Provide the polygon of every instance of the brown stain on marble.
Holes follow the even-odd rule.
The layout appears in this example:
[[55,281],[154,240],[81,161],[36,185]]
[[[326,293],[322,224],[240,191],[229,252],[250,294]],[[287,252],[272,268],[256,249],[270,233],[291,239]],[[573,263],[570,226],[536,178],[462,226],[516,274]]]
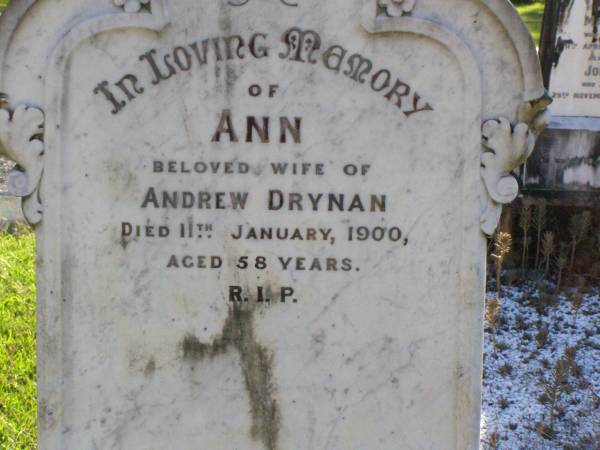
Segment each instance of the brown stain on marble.
[[230,306],[228,315],[221,334],[211,344],[201,343],[196,336],[189,334],[185,336],[181,343],[184,361],[195,363],[214,358],[232,351],[237,351],[240,357],[241,367],[246,389],[248,395],[252,422],[251,433],[252,438],[261,441],[267,450],[277,450],[281,419],[280,410],[275,395],[275,388],[273,372],[273,353],[257,342],[254,330],[254,317],[255,309],[253,301],[247,304]]
[[558,13],[559,15],[558,23],[561,28],[565,26],[568,19],[571,13],[574,1],[572,0],[568,0],[567,2],[563,2],[558,5],[559,11]]
[[125,237],[121,237],[121,238],[119,241],[119,243],[122,249],[125,250],[126,250],[128,246],[130,241],[126,238]]
[[147,378],[148,377],[152,376],[156,370],[156,362],[154,358],[152,356],[148,362],[144,370],[144,374]]
[[54,411],[50,406],[48,401],[44,399],[40,399],[39,403],[38,412],[38,416],[40,423],[41,429],[50,431],[54,429],[57,425],[57,419],[54,413]]

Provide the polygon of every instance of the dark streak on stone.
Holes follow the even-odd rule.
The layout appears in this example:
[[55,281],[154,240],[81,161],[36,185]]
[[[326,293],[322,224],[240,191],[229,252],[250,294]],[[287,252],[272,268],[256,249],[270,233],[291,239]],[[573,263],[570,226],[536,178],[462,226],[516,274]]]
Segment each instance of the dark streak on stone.
[[593,38],[592,42],[594,43],[598,42],[599,23],[600,19],[600,0],[593,0],[592,7],[592,14],[591,12],[592,17],[593,27]]
[[251,434],[252,438],[261,441],[267,450],[276,450],[278,441],[280,426],[280,412],[275,395],[275,388],[273,380],[273,353],[257,342],[254,332],[254,312],[252,308],[241,305],[230,306],[229,314],[224,326],[222,334],[210,344],[201,343],[196,336],[188,335],[184,338],[181,344],[184,361],[192,363],[198,362],[224,354],[234,349],[239,353],[244,381],[249,398],[252,421]]
[[154,358],[151,358],[147,364],[144,371],[144,375],[147,377],[151,376],[155,371],[156,369],[156,363]]
[[558,21],[560,28],[564,27],[569,16],[570,16],[573,5],[573,0],[561,0],[558,2],[559,16]]
[[573,0],[557,0],[552,2],[547,2],[544,13],[544,19],[542,25],[540,45],[540,57],[542,61],[542,71],[545,88],[549,89],[550,79],[552,68],[558,65],[562,51],[567,43],[561,39],[557,39],[559,29],[563,28],[567,18],[568,18],[573,4]]
[[232,67],[228,65],[226,68],[225,76],[226,78],[226,84],[227,92],[228,94],[233,91],[234,88],[236,84],[238,77],[236,70]]

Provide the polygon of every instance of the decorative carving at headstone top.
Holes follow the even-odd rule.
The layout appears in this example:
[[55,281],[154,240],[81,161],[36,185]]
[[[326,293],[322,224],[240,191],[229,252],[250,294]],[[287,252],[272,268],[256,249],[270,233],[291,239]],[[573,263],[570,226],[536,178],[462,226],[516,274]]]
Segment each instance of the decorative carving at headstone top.
[[409,14],[413,11],[417,0],[377,0],[378,4],[383,10],[386,15],[392,17],[397,17]]
[[30,224],[34,225],[40,222],[42,217],[42,208],[38,191],[43,169],[42,157],[44,152],[43,132],[44,122],[44,114],[41,109],[21,104],[12,110],[7,107],[0,108],[0,154],[17,163],[9,175],[8,184],[9,192],[14,196],[23,198],[23,213]]
[[132,13],[140,12],[142,9],[146,8],[146,9],[150,8],[151,0],[113,0],[115,5],[123,8],[125,12]]
[[508,119],[489,120],[484,123],[482,129],[483,145],[486,149],[482,156],[482,178],[489,196],[487,205],[481,219],[483,233],[491,236],[496,229],[502,210],[502,205],[510,203],[515,200],[519,193],[519,183],[515,176],[512,172],[526,162],[533,151],[538,136],[548,125],[550,118],[550,114],[547,108],[552,101],[546,96],[536,101],[526,102],[520,107],[517,116],[519,122],[513,126]]
[[[249,3],[251,1],[249,0],[229,0],[228,2],[230,6],[238,7],[243,6]],[[287,0],[279,0],[283,5],[291,7],[299,7],[298,3]]]

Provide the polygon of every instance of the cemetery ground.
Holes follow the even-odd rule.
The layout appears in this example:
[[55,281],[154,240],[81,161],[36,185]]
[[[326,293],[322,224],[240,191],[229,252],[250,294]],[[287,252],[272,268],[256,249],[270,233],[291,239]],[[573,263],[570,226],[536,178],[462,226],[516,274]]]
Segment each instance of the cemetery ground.
[[[523,279],[520,268],[503,270],[508,257],[520,261],[521,255],[517,247],[510,252],[502,238],[503,232],[497,240],[491,261],[488,293],[486,303],[483,410],[482,415],[482,446],[483,450],[502,449],[538,449],[542,450],[583,449],[594,450],[600,448],[600,290],[592,278],[583,279],[569,274],[568,263],[560,262],[560,254],[553,257],[547,273],[530,271]],[[13,234],[4,232],[0,237],[0,449],[5,450],[35,449],[36,439],[35,330],[35,293],[34,278],[35,241],[32,233],[19,229]],[[546,258],[540,248],[541,265],[546,271]],[[497,274],[498,263],[501,270],[499,296]],[[532,243],[530,250],[535,254],[536,246]]]
[[[600,449],[600,291],[596,277],[577,275],[584,272],[573,265],[586,248],[592,256],[591,267],[600,261],[600,238],[585,213],[575,215],[561,233],[557,227],[547,226],[539,204],[529,210],[522,210],[519,219],[521,235],[514,238],[506,233],[498,233],[491,248],[489,290],[486,300],[484,372],[482,423],[482,449]],[[36,449],[35,320],[35,240],[30,230],[14,228],[0,233],[0,449]],[[543,2],[529,2],[518,7],[537,41]]]
[[35,346],[35,239],[32,233],[26,232],[21,234],[10,235],[5,233],[0,235],[0,448],[4,450],[36,449],[36,421]]
[[486,332],[484,360],[484,383],[482,421],[482,449],[596,450],[600,448],[600,303],[597,288],[589,288],[584,292],[578,292],[576,288],[568,288],[557,291],[554,283],[528,281],[504,288],[498,304],[496,291],[491,290],[487,296]]

